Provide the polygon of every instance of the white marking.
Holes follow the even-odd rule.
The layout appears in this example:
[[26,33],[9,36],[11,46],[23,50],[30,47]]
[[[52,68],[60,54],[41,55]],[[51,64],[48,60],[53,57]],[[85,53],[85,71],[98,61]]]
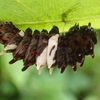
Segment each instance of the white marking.
[[24,32],[21,30],[18,34],[23,37],[24,36]]
[[17,48],[17,45],[15,44],[8,44],[4,49],[4,51],[11,50],[13,50]]
[[38,56],[36,60],[37,70],[41,70],[41,66],[42,68],[46,66],[47,58],[47,52],[48,46],[47,46],[40,55],[41,56]]
[[81,55],[82,54],[78,54],[79,58]]
[[51,76],[54,68],[52,66],[49,70],[49,73]]
[[90,50],[92,50],[93,49],[91,45]]
[[4,50],[0,52],[0,55],[2,55],[6,53],[6,51],[11,50],[13,50],[17,48],[17,45],[15,44],[8,44],[4,49]]
[[91,29],[91,26],[88,26],[88,29]]
[[[49,39],[48,44],[47,58],[47,62],[48,68],[49,68],[57,61],[52,59],[55,57],[56,49],[57,51],[58,39],[59,35],[57,34],[53,36]],[[56,47],[52,50],[51,55],[49,55],[51,50],[54,45]]]
[[45,66],[44,65],[40,67],[38,73],[40,76],[42,71],[42,70]]
[[70,67],[74,68],[76,66],[73,65]]

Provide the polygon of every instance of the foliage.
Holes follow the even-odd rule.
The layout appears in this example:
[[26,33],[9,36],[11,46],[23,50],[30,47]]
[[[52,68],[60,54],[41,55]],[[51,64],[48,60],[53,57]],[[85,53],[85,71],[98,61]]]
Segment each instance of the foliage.
[[[10,54],[6,54],[2,56],[0,56],[0,100],[52,100],[99,100],[100,96],[99,94],[100,92],[100,86],[99,75],[100,77],[99,64],[100,53],[99,49],[100,41],[98,41],[98,43],[95,47],[95,58],[93,59],[89,56],[86,57],[84,66],[82,69],[78,68],[78,70],[75,74],[68,65],[68,67],[64,73],[65,74],[60,74],[60,73],[56,68],[54,71],[53,75],[50,76],[48,73],[48,69],[44,69],[41,75],[39,76],[35,66],[32,66],[25,72],[24,73],[20,71],[23,65],[22,61],[19,61],[12,65],[7,64],[12,57],[12,55]],[[48,30],[50,30],[52,26],[52,25],[56,25],[59,27],[60,31],[66,31],[71,26],[75,24],[73,23],[78,23],[81,25],[88,24],[86,23],[91,22],[93,27],[98,31],[98,38],[99,40],[100,26],[99,28],[100,18],[100,1],[98,0],[45,0],[0,0],[0,21],[11,21],[19,28],[24,30],[28,27],[32,28],[34,31],[34,29],[38,29],[40,30],[44,28]],[[2,46],[0,43],[0,51],[2,50]]]

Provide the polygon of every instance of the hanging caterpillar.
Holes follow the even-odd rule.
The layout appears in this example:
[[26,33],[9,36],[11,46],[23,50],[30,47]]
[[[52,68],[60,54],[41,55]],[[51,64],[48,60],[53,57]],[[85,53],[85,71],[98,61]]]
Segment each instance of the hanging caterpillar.
[[25,32],[15,27],[12,22],[4,22],[0,24],[0,43],[4,45],[4,49],[0,54],[1,55],[7,52],[7,53],[9,52],[13,54],[13,59],[8,63],[11,64],[12,64],[19,60],[23,60],[23,64],[24,66],[22,69],[22,71],[24,71],[30,66],[35,64],[37,69],[38,71],[39,69],[39,74],[41,73],[42,69],[47,65],[50,71],[50,74],[52,74],[52,70],[56,67],[58,67],[58,69],[61,69],[61,73],[63,73],[65,69],[68,65],[71,66],[74,71],[78,70],[76,64],[79,63],[80,67],[82,67],[84,63],[85,57],[87,55],[91,55],[93,59],[94,57],[94,47],[96,43],[97,45],[97,34],[93,28],[91,27],[91,23],[87,24],[89,25],[80,26],[79,28],[79,24],[76,24],[69,29],[67,33],[66,31],[65,34],[61,34],[59,33],[59,29],[57,26],[53,26],[53,27],[48,33],[48,31],[44,29],[40,32],[39,30],[34,30],[33,34],[32,35],[32,30],[29,28],[26,29]]

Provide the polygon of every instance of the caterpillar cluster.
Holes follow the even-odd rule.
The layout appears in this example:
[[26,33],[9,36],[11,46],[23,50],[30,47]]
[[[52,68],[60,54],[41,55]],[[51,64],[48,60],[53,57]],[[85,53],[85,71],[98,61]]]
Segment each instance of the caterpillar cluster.
[[79,26],[79,24],[76,24],[70,28],[67,32],[63,33],[59,33],[59,29],[57,26],[53,26],[53,27],[48,33],[48,31],[44,29],[40,32],[39,30],[34,30],[33,34],[32,35],[32,30],[29,28],[28,28],[24,31],[20,30],[14,26],[12,22],[4,22],[0,24],[0,43],[4,45],[4,49],[1,53],[0,51],[0,55],[4,54],[6,52],[11,52],[13,55],[13,59],[8,63],[12,64],[16,62],[17,61],[22,59],[24,64],[23,65],[22,71],[24,71],[30,66],[34,64],[36,65],[37,71],[38,69],[40,74],[42,69],[42,68],[46,66],[48,66],[49,70],[50,70],[50,74],[52,74],[52,71],[54,67],[58,67],[58,69],[61,69],[61,73],[63,73],[65,69],[69,64],[75,72],[77,69],[77,63],[79,63],[80,67],[82,67],[84,63],[85,57],[87,55],[91,55],[93,59],[94,57],[94,46],[97,42],[97,34],[91,26],[91,23],[87,24],[89,25]]

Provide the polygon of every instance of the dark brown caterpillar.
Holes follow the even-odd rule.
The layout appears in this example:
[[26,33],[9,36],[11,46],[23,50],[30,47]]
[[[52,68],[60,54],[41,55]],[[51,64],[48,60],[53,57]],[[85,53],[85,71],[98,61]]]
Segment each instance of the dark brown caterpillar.
[[87,25],[81,26],[79,28],[79,24],[76,24],[70,28],[68,32],[65,32],[65,35],[59,33],[59,29],[57,26],[53,26],[53,27],[48,33],[48,31],[43,29],[41,32],[37,30],[34,31],[32,36],[32,30],[29,28],[26,29],[25,32],[20,30],[14,26],[11,22],[8,22],[4,23],[4,22],[0,24],[0,43],[4,45],[4,49],[0,54],[1,55],[5,53],[5,52],[9,52],[13,53],[13,59],[8,63],[12,64],[16,62],[17,60],[21,60],[22,58],[24,65],[23,63],[24,67],[23,66],[22,71],[24,71],[31,65],[36,64],[37,68],[37,71],[38,69],[40,74],[42,69],[42,68],[46,66],[50,69],[50,74],[52,74],[52,72],[53,68],[57,66],[60,70],[61,68],[61,73],[63,73],[65,69],[69,64],[73,69],[75,72],[77,69],[77,68],[76,64],[79,63],[80,67],[82,67],[84,63],[85,57],[87,55],[91,55],[93,59],[94,57],[94,47],[96,43],[97,45],[97,34],[91,26],[91,22]]

